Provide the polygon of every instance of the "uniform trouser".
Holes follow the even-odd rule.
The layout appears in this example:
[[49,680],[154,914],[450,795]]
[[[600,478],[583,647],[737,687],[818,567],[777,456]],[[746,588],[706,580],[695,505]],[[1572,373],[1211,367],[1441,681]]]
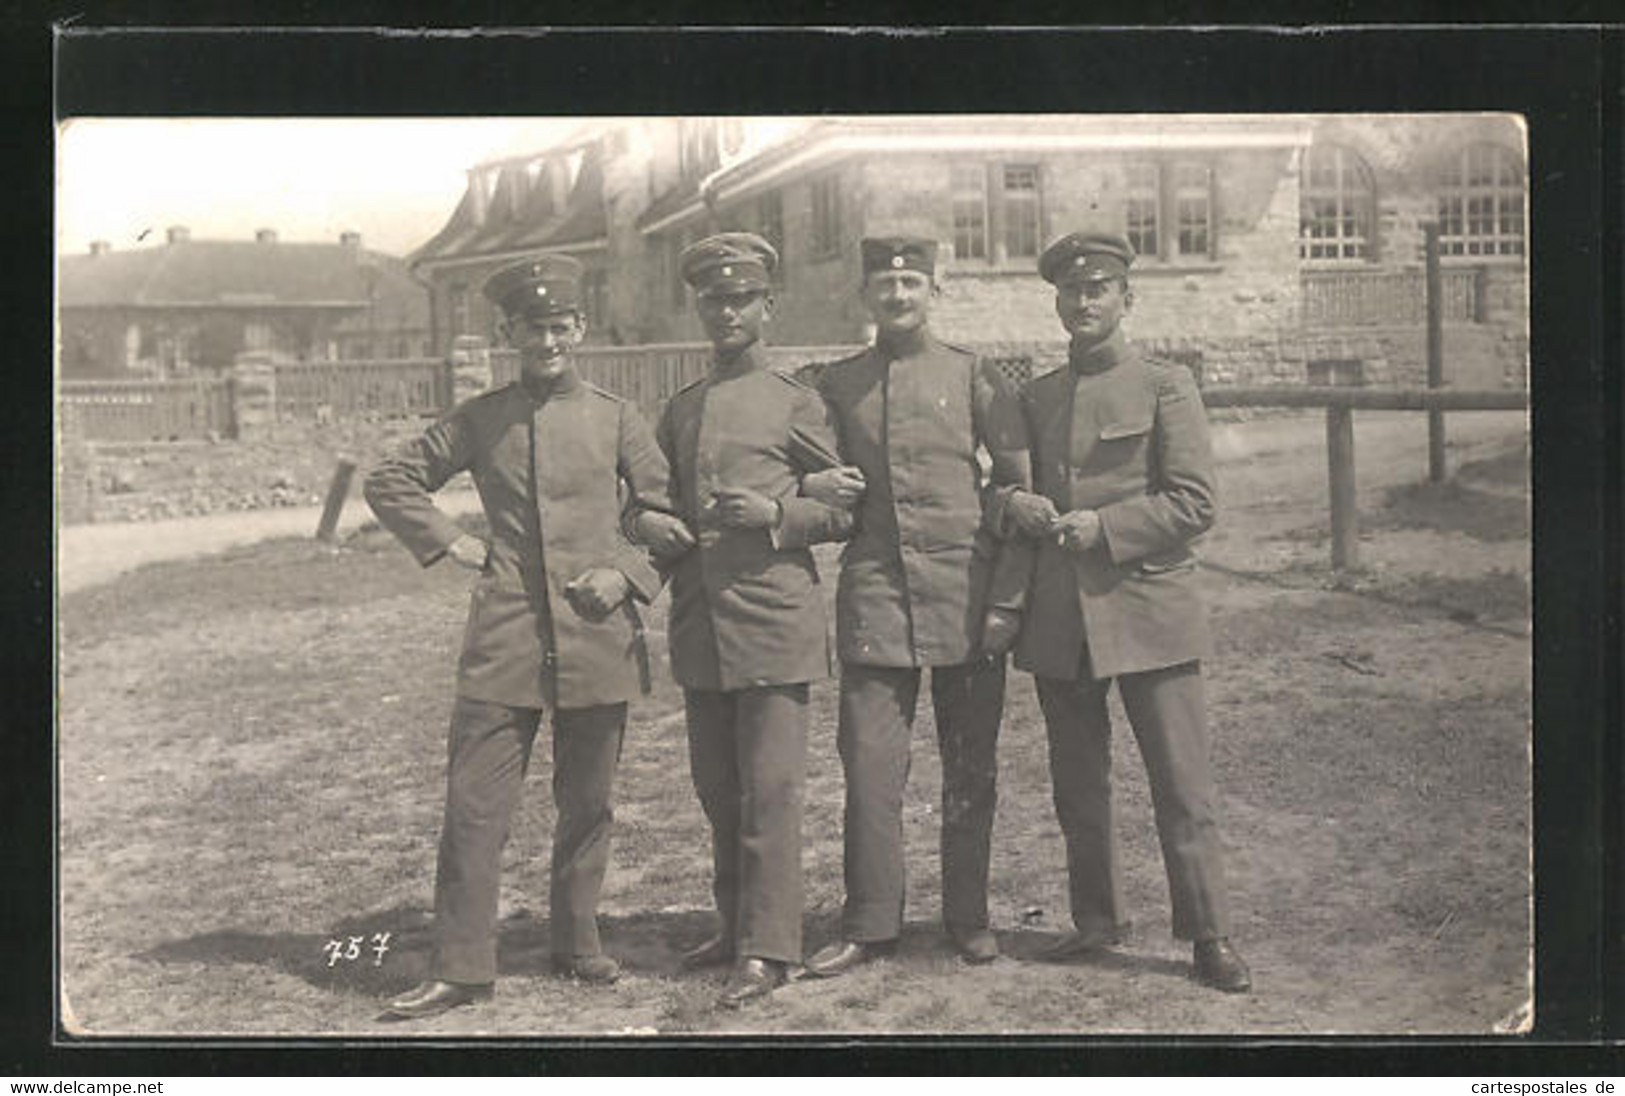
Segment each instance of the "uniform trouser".
[[[502,850],[520,794],[541,712],[458,697],[451,717],[446,803],[438,858],[435,905],[435,952],[429,976],[450,982],[489,983],[496,976],[496,925]],[[595,911],[610,852],[612,784],[626,722],[626,703],[555,711],[552,721],[553,793],[556,813],[550,873],[550,925],[552,953],[565,956],[598,954],[600,950]]]
[[713,891],[725,934],[739,956],[800,962],[803,901],[801,839],[808,688],[805,683],[747,688],[733,691],[685,690],[689,750],[693,783],[712,830],[714,868]]
[[[1119,691],[1148,774],[1157,828],[1170,890],[1173,935],[1178,939],[1199,940],[1229,935],[1229,917],[1215,807],[1216,792],[1210,764],[1204,688],[1198,661],[1167,668],[1118,676]],[[1072,918],[1079,933],[1110,933],[1123,923],[1119,869],[1112,829],[1111,728],[1106,699],[1110,681],[1088,677],[1086,662],[1083,676],[1076,680],[1036,677],[1037,693],[1047,726],[1054,803],[1066,843]]]
[[[903,850],[902,805],[910,763],[910,738],[922,670],[845,664],[841,673],[838,745],[846,781],[844,848],[846,895],[842,934],[849,940],[871,942],[895,939],[901,932],[906,887]],[[1007,660],[1001,657],[932,668],[931,687],[942,761],[942,916],[947,929],[961,935],[988,926],[987,893],[991,835],[996,798],[996,747],[1003,706]]]

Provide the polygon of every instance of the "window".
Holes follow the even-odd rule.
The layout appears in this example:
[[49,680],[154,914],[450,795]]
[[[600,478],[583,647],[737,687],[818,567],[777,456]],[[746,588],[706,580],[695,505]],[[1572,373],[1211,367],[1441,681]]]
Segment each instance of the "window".
[[1306,150],[1300,174],[1300,258],[1307,260],[1369,260],[1374,258],[1372,244],[1375,195],[1371,173],[1360,156],[1351,149],[1335,145],[1315,145]]
[[1153,261],[1174,262],[1211,259],[1215,245],[1212,171],[1208,162],[1192,160],[1160,160],[1129,163],[1125,166],[1124,231],[1139,257]]
[[838,253],[841,241],[841,206],[838,176],[829,175],[815,181],[811,187],[811,250],[816,256],[827,256]]
[[243,334],[243,345],[246,350],[255,351],[265,351],[273,348],[273,334],[269,323],[250,321],[244,323]]
[[718,144],[718,122],[714,119],[702,118],[680,121],[679,172],[685,178],[694,178],[714,170],[720,163]]
[[953,229],[953,252],[955,260],[986,259],[988,255],[987,224],[987,176],[983,164],[955,165],[951,172],[951,198]]
[[462,283],[454,283],[448,287],[448,307],[450,334],[453,339],[470,333],[469,300],[467,286]]
[[1524,191],[1522,166],[1516,154],[1497,145],[1473,144],[1454,155],[1439,176],[1439,214],[1441,225],[1441,253],[1445,255],[1522,255],[1524,251]]
[[773,191],[759,196],[756,205],[756,219],[760,234],[780,253],[781,263],[784,255],[784,230],[782,194],[778,191]]
[[583,279],[583,310],[589,326],[608,329],[608,298],[607,271],[603,269],[594,269],[586,272]]
[[681,254],[686,245],[683,232],[674,230],[669,237],[665,274],[670,286],[670,304],[675,309],[683,309],[687,304],[687,285],[682,275]]
[[1160,255],[1159,226],[1159,214],[1160,204],[1157,166],[1153,164],[1130,164],[1127,170],[1127,184],[1125,201],[1126,234],[1137,255],[1153,257]]
[[1039,254],[1041,236],[1039,192],[1039,168],[1035,165],[1006,165],[1002,171],[1003,233],[1005,259],[1034,258]]
[[949,183],[954,261],[959,262],[979,262],[997,265],[1009,264],[1036,257],[1041,249],[1044,233],[1041,168],[1035,165],[972,162],[952,166]]

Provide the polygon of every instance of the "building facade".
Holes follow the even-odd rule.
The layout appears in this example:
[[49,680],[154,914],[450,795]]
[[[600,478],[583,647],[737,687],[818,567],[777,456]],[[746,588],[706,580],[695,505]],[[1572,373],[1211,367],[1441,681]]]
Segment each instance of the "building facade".
[[104,243],[94,243],[87,254],[61,257],[58,266],[58,304],[61,368],[64,379],[119,378],[168,378],[223,371],[244,351],[260,352],[285,361],[427,356],[431,351],[427,290],[410,275],[402,259],[362,248],[359,234],[345,233],[337,243],[282,243],[272,229],[260,229],[253,241],[193,240],[185,227],[170,227],[164,245],[116,253]]
[[[770,333],[780,345],[861,343],[871,334],[857,295],[857,241],[866,235],[912,232],[939,241],[942,294],[933,322],[943,337],[992,351],[1055,361],[1065,348],[1049,290],[1036,273],[1036,258],[1049,239],[1075,229],[1122,231],[1137,248],[1131,331],[1141,341],[1193,364],[1207,383],[1322,381],[1332,361],[1366,381],[1412,383],[1422,370],[1419,300],[1425,223],[1438,222],[1446,283],[1447,350],[1464,385],[1523,383],[1527,292],[1524,142],[1520,121],[1507,115],[1305,116],[1038,115],[780,119],[696,118],[615,121],[571,145],[477,168],[450,230],[482,194],[508,194],[524,172],[539,179],[562,157],[582,157],[569,197],[583,232],[531,231],[529,246],[579,248],[589,261],[596,339],[625,344],[693,341],[701,338],[675,258],[692,239],[729,228],[761,232],[781,250],[779,302]],[[452,310],[486,270],[491,248],[444,246],[445,230],[413,261]],[[516,244],[525,217],[522,197],[497,202],[515,218],[502,239]],[[488,334],[472,307],[458,333]],[[452,268],[468,275],[460,287],[440,275]]]

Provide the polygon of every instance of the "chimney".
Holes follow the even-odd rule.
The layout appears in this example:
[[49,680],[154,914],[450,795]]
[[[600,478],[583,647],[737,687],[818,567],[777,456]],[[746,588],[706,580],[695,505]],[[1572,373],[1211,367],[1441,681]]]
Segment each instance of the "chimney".
[[167,241],[170,245],[186,242],[191,238],[188,226],[175,225],[168,228],[166,236]]
[[361,242],[361,234],[356,231],[346,231],[340,234],[340,242],[342,246],[354,250],[359,250]]
[[107,254],[110,250],[110,245],[108,241],[104,240],[96,240],[91,242],[88,253],[92,256],[98,256]]
[[277,241],[277,233],[275,229],[269,228],[261,228],[255,231],[256,242],[263,244],[275,244]]

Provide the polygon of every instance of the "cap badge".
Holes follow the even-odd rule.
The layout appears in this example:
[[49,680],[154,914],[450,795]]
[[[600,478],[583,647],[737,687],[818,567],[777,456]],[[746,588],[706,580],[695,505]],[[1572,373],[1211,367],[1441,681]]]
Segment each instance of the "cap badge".
[[547,296],[547,287],[539,284],[535,289],[536,295],[541,296]]
[[900,255],[894,255],[891,259],[891,266],[894,268],[902,268],[905,263],[904,257]]
[[730,266],[724,265],[721,269],[720,273],[722,277],[728,277],[732,276],[732,269]]

